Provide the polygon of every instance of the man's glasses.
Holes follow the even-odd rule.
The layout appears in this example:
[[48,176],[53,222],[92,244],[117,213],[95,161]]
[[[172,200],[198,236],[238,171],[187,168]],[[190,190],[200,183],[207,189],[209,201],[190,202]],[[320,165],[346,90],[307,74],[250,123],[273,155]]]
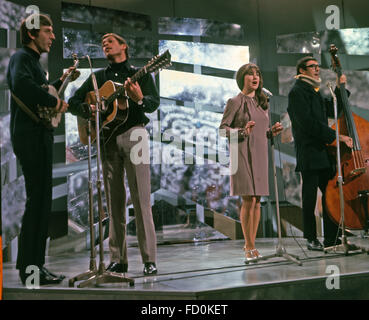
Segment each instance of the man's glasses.
[[313,64],[311,65],[307,65],[306,68],[314,68],[315,70],[321,67],[320,66],[319,64]]

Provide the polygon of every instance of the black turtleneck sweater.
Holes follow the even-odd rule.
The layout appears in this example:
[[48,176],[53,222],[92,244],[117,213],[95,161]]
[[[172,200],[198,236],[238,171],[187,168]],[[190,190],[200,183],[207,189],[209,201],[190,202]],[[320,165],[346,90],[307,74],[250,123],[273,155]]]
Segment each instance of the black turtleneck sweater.
[[[129,111],[127,121],[121,126],[119,120],[114,121],[107,126],[109,129],[102,131],[102,139],[109,137],[114,130],[114,135],[120,134],[137,125],[142,124],[146,125],[150,120],[144,114],[153,112],[159,107],[160,99],[157,89],[155,85],[153,76],[150,74],[145,74],[138,82],[144,96],[143,105],[139,106],[133,100],[129,99]],[[106,69],[102,69],[95,72],[98,87],[100,88],[106,81],[111,80],[123,84],[128,77],[132,77],[139,69],[131,66],[128,60],[123,61],[125,62],[108,64],[110,65]],[[68,111],[75,115],[86,117],[84,110],[81,105],[84,103],[87,93],[94,90],[91,75],[89,77],[68,101],[69,105]]]
[[[39,61],[40,56],[37,52],[26,46],[17,51],[10,59],[7,74],[7,82],[10,90],[32,111],[37,115],[37,105],[49,107],[56,107],[58,99],[51,95],[44,89],[41,86],[48,83],[46,77],[46,73],[42,68]],[[10,129],[12,141],[15,134],[22,133],[27,134],[39,129],[48,130],[52,130],[46,128],[43,124],[39,123],[38,124],[17,105],[13,98],[11,100],[11,112]],[[52,84],[58,89],[61,86],[62,82],[59,79]]]

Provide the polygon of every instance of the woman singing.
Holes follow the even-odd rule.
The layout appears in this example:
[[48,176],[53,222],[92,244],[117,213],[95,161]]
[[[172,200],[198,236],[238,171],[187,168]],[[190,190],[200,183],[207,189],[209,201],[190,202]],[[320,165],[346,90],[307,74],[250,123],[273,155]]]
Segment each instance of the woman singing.
[[[236,130],[238,138],[237,161],[231,157],[231,165],[237,163],[237,168],[230,178],[230,195],[234,196],[238,195],[242,197],[242,204],[240,212],[240,219],[245,241],[244,247],[246,260],[249,261],[261,256],[255,246],[255,242],[260,216],[260,197],[269,195],[268,174],[268,148],[267,133],[269,130],[268,99],[262,90],[263,86],[263,82],[260,70],[257,65],[251,63],[241,66],[236,75],[237,84],[241,92],[236,96],[228,100],[226,105],[220,127],[220,129],[226,129],[227,138],[231,136],[231,131]],[[273,137],[277,135],[283,130],[282,125],[278,122],[272,126]]]

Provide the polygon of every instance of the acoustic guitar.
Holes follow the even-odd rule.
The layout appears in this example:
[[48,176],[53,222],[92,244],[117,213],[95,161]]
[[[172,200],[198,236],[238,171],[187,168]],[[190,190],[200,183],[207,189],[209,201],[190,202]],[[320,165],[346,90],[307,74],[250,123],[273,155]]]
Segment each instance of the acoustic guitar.
[[[128,97],[126,96],[123,84],[109,80],[108,79],[99,89],[99,95],[102,102],[100,126],[100,131],[102,130],[114,121],[119,124],[114,124],[115,129],[110,131],[104,132],[105,142],[109,140],[118,127],[122,125],[127,121],[129,113],[129,109],[127,101]],[[134,83],[148,73],[156,73],[161,69],[169,67],[171,64],[171,55],[167,49],[163,54],[154,57],[143,67],[136,72],[131,78],[132,82]],[[81,117],[77,117],[78,129],[80,140],[83,144],[88,145],[88,120]],[[89,104],[96,105],[96,96],[94,91],[91,91],[86,94],[85,102]],[[91,142],[94,143],[96,139],[96,129],[93,121],[91,128]],[[118,116],[118,110],[120,111]]]

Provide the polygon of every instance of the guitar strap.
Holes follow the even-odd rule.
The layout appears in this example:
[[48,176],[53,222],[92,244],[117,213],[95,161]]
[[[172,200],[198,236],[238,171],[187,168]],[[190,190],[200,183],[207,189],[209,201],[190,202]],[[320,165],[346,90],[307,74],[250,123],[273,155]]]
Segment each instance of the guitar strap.
[[21,109],[33,120],[37,123],[40,123],[41,121],[35,114],[35,113],[30,110],[13,92],[11,92],[11,94],[13,98]]

